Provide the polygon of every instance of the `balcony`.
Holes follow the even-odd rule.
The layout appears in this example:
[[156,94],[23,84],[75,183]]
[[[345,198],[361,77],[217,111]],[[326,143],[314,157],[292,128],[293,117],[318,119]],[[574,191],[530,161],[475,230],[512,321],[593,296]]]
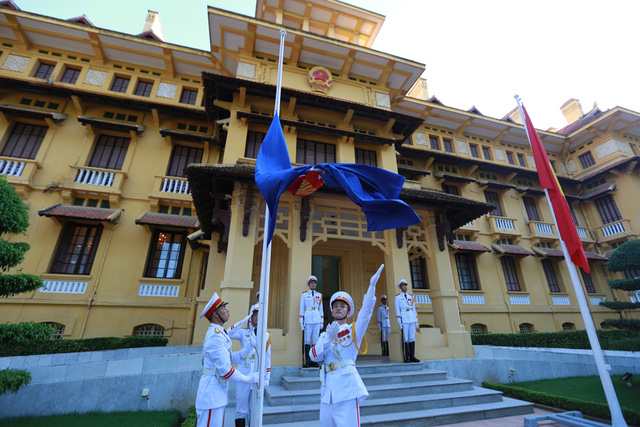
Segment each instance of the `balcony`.
[[520,237],[520,232],[516,228],[516,219],[509,218],[505,217],[491,216],[487,216],[489,223],[489,231],[491,235],[492,240],[494,240],[500,236],[504,235],[511,236]]
[[555,230],[555,226],[553,223],[549,223],[537,221],[528,221],[527,224],[529,228],[530,233],[532,237],[540,239],[557,239],[558,236]]
[[70,167],[71,171],[65,182],[65,188],[83,191],[99,192],[112,194],[115,193],[121,193],[123,183],[127,176],[123,171],[82,166],[82,167],[71,165]]
[[20,159],[5,157],[0,157],[0,175],[5,175],[8,182],[14,186],[19,194],[22,193],[20,197],[25,197],[31,188],[31,183],[36,173],[36,171],[42,167],[39,163],[31,159]]
[[614,222],[598,227],[596,232],[599,242],[605,242],[618,239],[624,236],[638,236],[639,233],[633,230],[631,226],[631,221],[628,219],[621,219],[621,220]]
[[588,228],[576,226],[577,231],[578,235],[583,243],[593,243],[594,241],[592,237],[591,233]]
[[187,201],[191,202],[191,194],[188,179],[181,177],[155,175],[154,180],[153,189],[150,195],[151,198],[161,199],[165,199],[169,198],[174,200]]

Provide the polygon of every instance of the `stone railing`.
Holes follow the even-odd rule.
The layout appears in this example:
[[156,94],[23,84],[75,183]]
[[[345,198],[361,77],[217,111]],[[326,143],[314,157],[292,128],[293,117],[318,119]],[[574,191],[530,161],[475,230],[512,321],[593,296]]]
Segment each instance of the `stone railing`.
[[428,294],[413,294],[416,304],[432,304],[432,302]]
[[621,220],[607,224],[603,226],[599,227],[599,229],[604,239],[605,238],[627,232],[630,229],[630,220],[626,219]]
[[460,297],[462,297],[462,303],[465,304],[485,304],[485,302],[484,295],[478,295],[474,294],[464,295],[464,294]]
[[510,304],[515,305],[529,305],[530,301],[529,296],[516,296],[512,295],[508,298],[510,298]]
[[[109,193],[120,192],[126,175],[124,171],[97,168],[84,166],[82,167],[71,165],[71,171],[65,183],[65,187],[77,189],[104,191]],[[95,187],[101,187],[99,190]]]
[[87,281],[79,281],[57,280],[43,280],[43,287],[39,288],[38,292],[43,293],[56,293],[79,294],[84,294],[86,290],[88,283]]

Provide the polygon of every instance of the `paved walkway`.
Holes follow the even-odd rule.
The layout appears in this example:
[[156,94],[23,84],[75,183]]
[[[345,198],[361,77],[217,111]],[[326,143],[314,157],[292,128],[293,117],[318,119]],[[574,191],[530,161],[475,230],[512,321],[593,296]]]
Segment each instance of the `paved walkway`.
[[[534,413],[522,415],[491,419],[451,424],[447,426],[462,427],[524,427],[524,417],[540,416],[550,414],[553,412],[534,407]],[[560,426],[565,426],[563,424],[548,420],[546,421],[540,421],[539,426],[551,427]]]

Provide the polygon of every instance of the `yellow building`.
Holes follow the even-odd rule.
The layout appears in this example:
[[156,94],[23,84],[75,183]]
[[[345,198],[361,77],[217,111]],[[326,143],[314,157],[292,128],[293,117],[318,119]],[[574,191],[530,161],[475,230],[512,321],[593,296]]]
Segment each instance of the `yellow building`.
[[[407,178],[401,196],[423,220],[407,229],[368,233],[364,215],[341,190],[324,188],[304,199],[287,193],[281,200],[272,254],[269,326],[276,365],[298,365],[302,337],[298,322],[299,297],[309,273],[316,275],[326,301],[337,289],[349,292],[359,306],[370,276],[382,262],[387,265],[378,287],[378,294],[396,295],[395,283],[408,278],[416,298],[421,328],[416,352],[419,359],[473,357],[470,333],[553,331],[584,328],[546,199],[538,184],[534,161],[517,110],[499,119],[445,106],[427,93],[423,64],[370,49],[385,17],[344,3],[329,0],[284,2],[282,7],[258,0],[255,19],[209,7],[210,52],[164,43],[156,14],[150,11],[144,33],[134,36],[94,27],[86,18],[60,20],[19,10],[9,1],[0,10],[0,86],[0,170],[29,206],[31,227],[23,238],[33,246],[21,268],[44,278],[46,288],[1,301],[0,322],[36,321],[55,324],[59,338],[84,338],[100,336],[165,335],[172,345],[201,344],[207,323],[196,318],[215,291],[231,304],[232,322],[243,318],[258,289],[265,206],[253,180],[255,158],[273,114],[280,27],[287,27],[280,117],[293,165],[327,162],[365,163],[399,173]],[[622,108],[584,113],[575,99],[562,106],[568,124],[563,129],[539,133],[570,202],[593,272],[582,277],[596,324],[617,314],[597,305],[602,298],[626,301],[639,297],[607,287],[606,252],[640,233],[639,114]],[[374,321],[368,331],[369,353],[379,353],[379,336]],[[392,322],[391,342],[400,342],[398,325]],[[392,360],[400,360],[400,346],[390,345]]]

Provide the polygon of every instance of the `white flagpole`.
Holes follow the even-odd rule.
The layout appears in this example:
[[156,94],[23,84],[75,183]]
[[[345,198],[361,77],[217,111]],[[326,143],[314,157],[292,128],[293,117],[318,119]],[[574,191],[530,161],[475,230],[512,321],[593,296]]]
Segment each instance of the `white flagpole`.
[[[597,369],[605,394],[606,399],[611,413],[613,427],[627,427],[608,371],[612,368],[606,363],[604,357],[604,353],[599,343],[596,331],[584,293],[582,285],[579,279],[576,267],[571,258],[565,243],[560,235],[555,213],[548,193],[548,189],[544,189],[554,221],[571,279],[575,294],[577,298],[580,310],[596,364]],[[525,115],[518,95],[515,96],[527,136],[531,146],[531,137],[527,128],[525,119]]]
[[[260,297],[258,303],[259,315],[257,341],[259,348],[257,352],[258,356],[258,363],[259,383],[257,388],[257,392],[252,393],[257,397],[251,401],[252,408],[250,423],[251,427],[261,427],[262,423],[264,404],[264,397],[266,366],[265,359],[266,351],[266,347],[268,340],[267,325],[269,301],[269,288],[271,257],[271,242],[267,243],[270,212],[268,206],[265,206],[265,213],[261,267],[260,290]],[[281,93],[282,73],[284,50],[284,44],[286,31],[281,28],[280,33],[281,38],[280,43],[277,80],[274,114],[279,116]]]

